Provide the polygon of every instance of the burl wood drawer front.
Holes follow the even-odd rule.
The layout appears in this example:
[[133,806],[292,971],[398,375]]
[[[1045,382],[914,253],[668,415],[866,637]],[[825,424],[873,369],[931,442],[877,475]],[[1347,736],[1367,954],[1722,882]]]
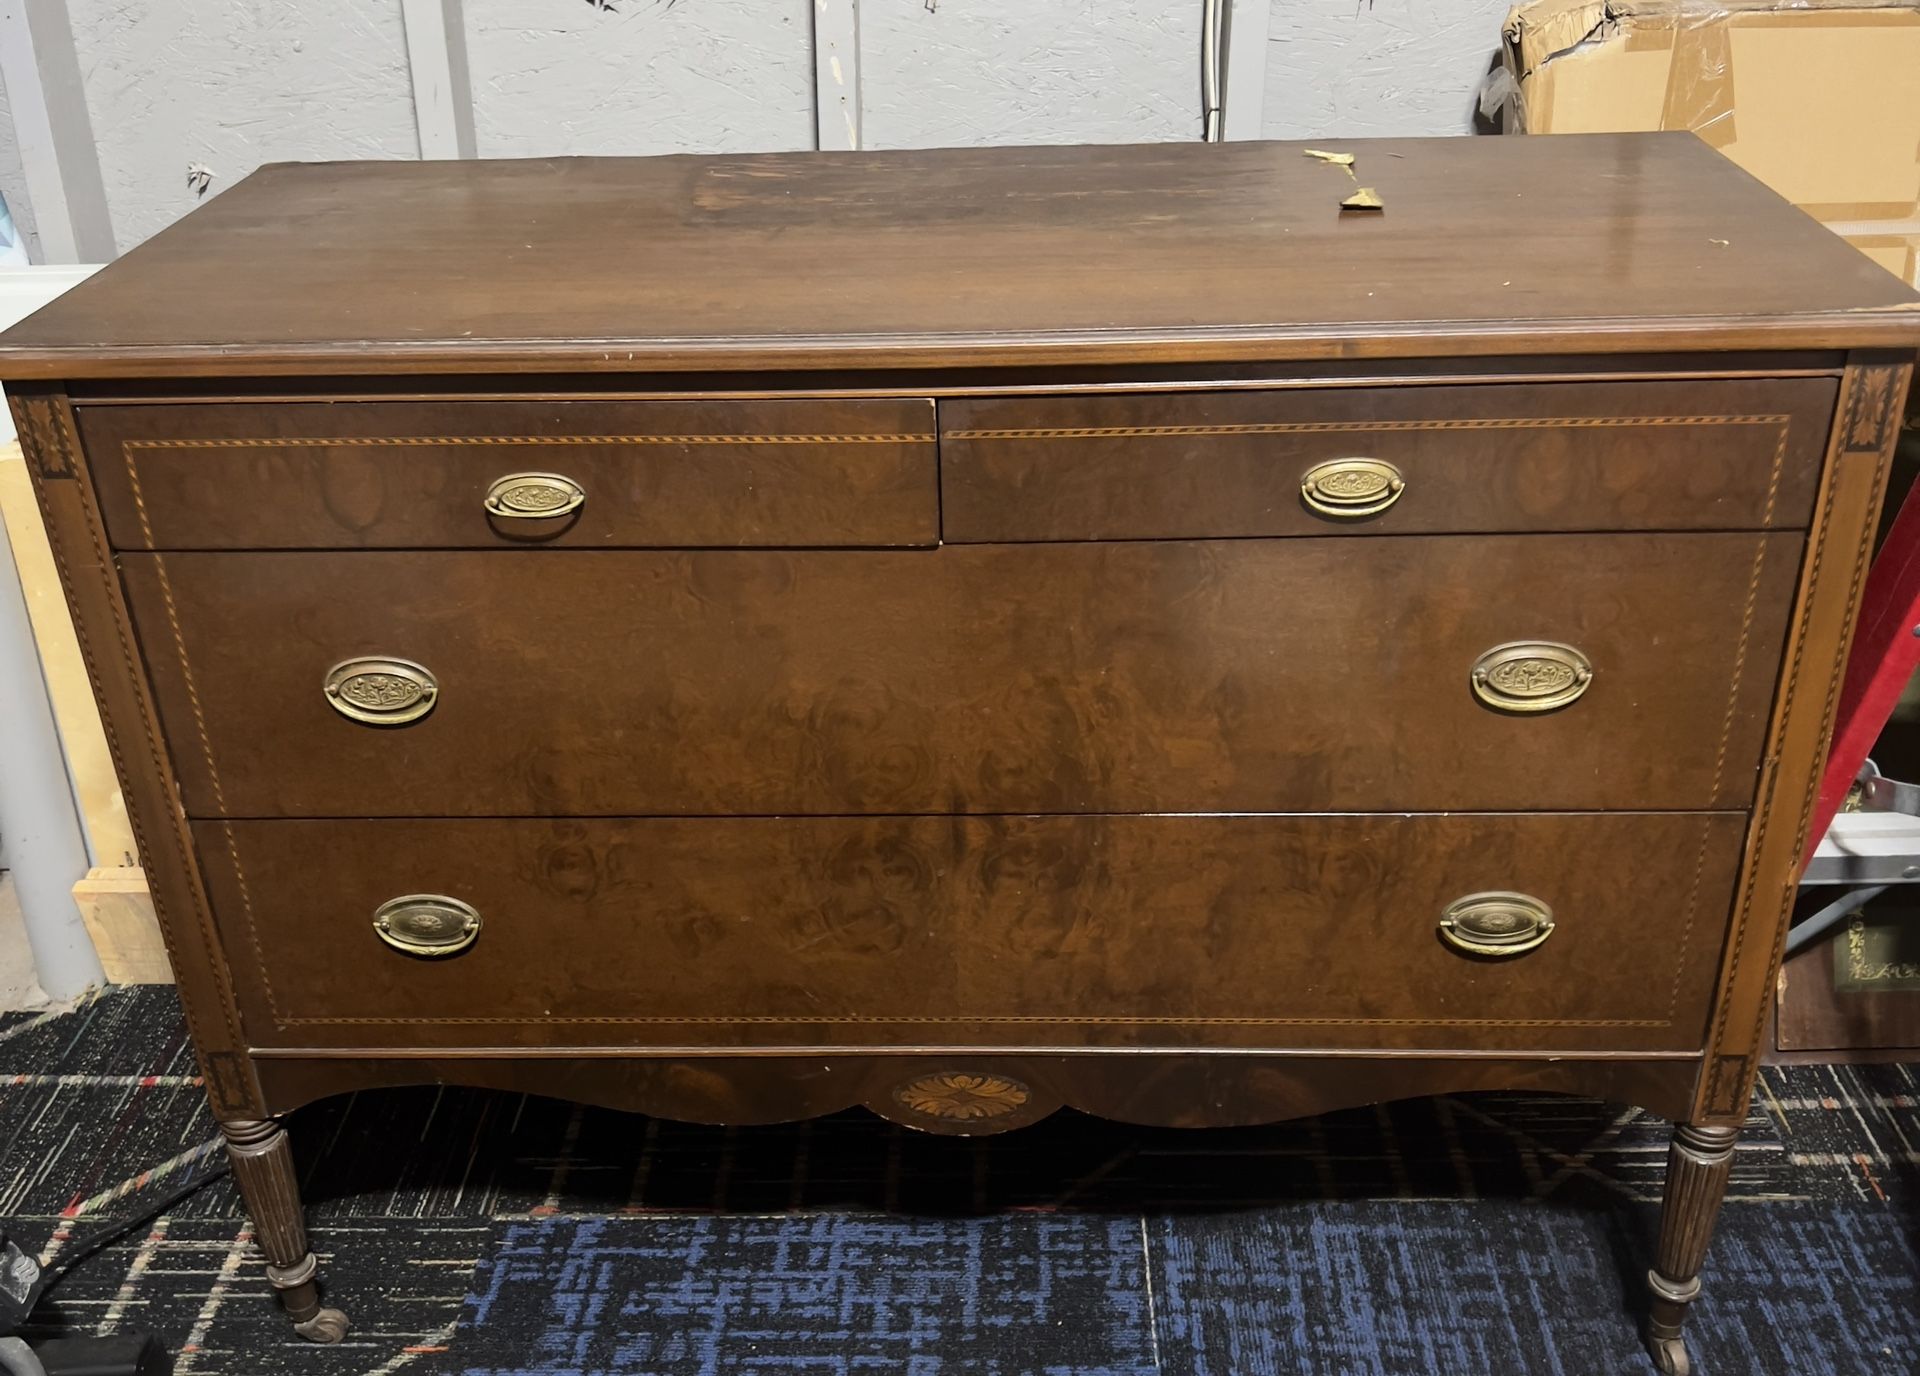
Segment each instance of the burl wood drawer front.
[[[201,816],[389,816],[1711,808],[1748,804],[1801,546],[1797,534],[1711,534],[953,546],[927,551],[127,554],[120,561],[190,815]],[[1584,694],[1558,711],[1518,715],[1483,704],[1469,678],[1488,650],[1521,639],[1563,643],[1593,666]],[[438,684],[430,712],[403,726],[362,725],[323,689],[334,665],[361,656],[405,658]]]
[[530,543],[588,547],[926,545],[938,540],[937,446],[931,400],[826,401],[386,402],[101,406],[81,409],[80,419],[112,542],[125,549],[502,547]]
[[[1838,385],[1831,379],[1798,379],[1410,387],[956,400],[941,403],[945,538],[953,542],[1222,537],[1384,532],[1645,530],[1797,527],[1807,520]],[[1317,492],[1302,493],[1310,474]]]
[[[248,1036],[260,1044],[527,1045],[963,1044],[1691,1049],[1699,1045],[1737,861],[1743,821],[1732,813],[1446,817],[1062,817],[244,822],[196,824],[225,948],[238,966]],[[1554,929],[1534,950],[1501,959],[1464,955],[1442,941],[1438,920],[1455,899],[1490,890],[1521,891],[1549,908]],[[426,959],[388,947],[373,926],[381,905],[415,893],[457,898],[479,914],[477,936],[456,953]]]

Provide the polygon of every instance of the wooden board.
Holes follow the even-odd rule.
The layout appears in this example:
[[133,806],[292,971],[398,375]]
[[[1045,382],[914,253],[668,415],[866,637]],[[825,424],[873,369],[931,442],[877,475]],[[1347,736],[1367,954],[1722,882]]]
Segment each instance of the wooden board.
[[114,985],[175,983],[144,870],[138,867],[94,868],[72,890],[108,982]]

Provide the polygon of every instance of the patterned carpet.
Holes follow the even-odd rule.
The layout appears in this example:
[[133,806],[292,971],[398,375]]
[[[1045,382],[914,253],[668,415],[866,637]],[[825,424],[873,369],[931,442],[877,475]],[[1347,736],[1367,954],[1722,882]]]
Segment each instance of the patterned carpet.
[[[1067,1113],[1015,1134],[975,1141],[920,1136],[854,1111],[810,1124],[739,1130],[698,1128],[501,1093],[419,1090],[364,1093],[312,1106],[291,1123],[329,1293],[355,1320],[347,1343],[326,1349],[294,1342],[277,1315],[231,1185],[221,1181],[74,1273],[29,1332],[154,1330],[175,1346],[184,1376],[564,1376],[837,1376],[841,1373],[1176,1373],[1209,1376],[1648,1372],[1635,1335],[1664,1154],[1665,1124],[1614,1105],[1514,1094],[1419,1100],[1260,1129],[1197,1133],[1122,1127]],[[1754,1106],[1692,1335],[1702,1376],[1912,1376],[1920,1366],[1920,1084],[1910,1066],[1770,1070]],[[170,990],[118,990],[64,1016],[0,1016],[0,1142],[21,1131],[0,1169],[0,1220],[31,1247],[51,1235],[53,1251],[194,1170],[213,1134]],[[158,1166],[144,1193],[86,1206]]]

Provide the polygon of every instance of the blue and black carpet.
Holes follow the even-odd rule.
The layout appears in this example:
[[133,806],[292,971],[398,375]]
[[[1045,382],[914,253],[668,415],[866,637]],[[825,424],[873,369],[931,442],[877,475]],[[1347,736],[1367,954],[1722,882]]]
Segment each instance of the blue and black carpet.
[[[502,1093],[420,1090],[367,1093],[312,1106],[290,1124],[330,1297],[355,1320],[347,1342],[328,1349],[298,1343],[277,1314],[231,1184],[219,1181],[137,1235],[84,1263],[40,1311],[35,1331],[157,1331],[178,1353],[182,1376],[867,1376],[1111,1376],[1292,1376],[1605,1376],[1647,1373],[1637,1334],[1667,1137],[1664,1122],[1618,1106],[1543,1096],[1489,1095],[1420,1100],[1258,1129],[1194,1132],[1121,1127],[1066,1113],[1021,1132],[979,1140],[924,1137],[855,1112],[804,1125],[732,1130],[693,1127]],[[1770,1070],[1755,1101],[1691,1336],[1703,1376],[1911,1376],[1920,1371],[1920,1081],[1912,1067]],[[0,1168],[0,1221],[23,1242],[66,1246],[202,1165],[214,1136],[171,990],[119,990],[63,1015],[0,1017],[0,1144],[19,1134]]]

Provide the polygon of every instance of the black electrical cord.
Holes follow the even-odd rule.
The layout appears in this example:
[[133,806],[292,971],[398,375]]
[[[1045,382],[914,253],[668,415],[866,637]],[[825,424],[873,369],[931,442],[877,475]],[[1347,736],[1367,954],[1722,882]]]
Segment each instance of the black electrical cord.
[[169,1191],[133,1217],[121,1221],[66,1249],[61,1263],[44,1276],[39,1291],[39,1298],[43,1299],[78,1266],[105,1248],[155,1219],[208,1185],[230,1174],[230,1164],[222,1161],[198,1177]]
[[19,1332],[49,1293],[77,1268],[114,1243],[145,1226],[209,1184],[230,1174],[230,1165],[223,1161],[151,1200],[131,1216],[108,1225],[70,1246],[59,1265],[43,1271],[29,1254],[22,1253],[17,1242],[0,1233],[0,1267],[7,1268],[0,1278],[0,1338]]

